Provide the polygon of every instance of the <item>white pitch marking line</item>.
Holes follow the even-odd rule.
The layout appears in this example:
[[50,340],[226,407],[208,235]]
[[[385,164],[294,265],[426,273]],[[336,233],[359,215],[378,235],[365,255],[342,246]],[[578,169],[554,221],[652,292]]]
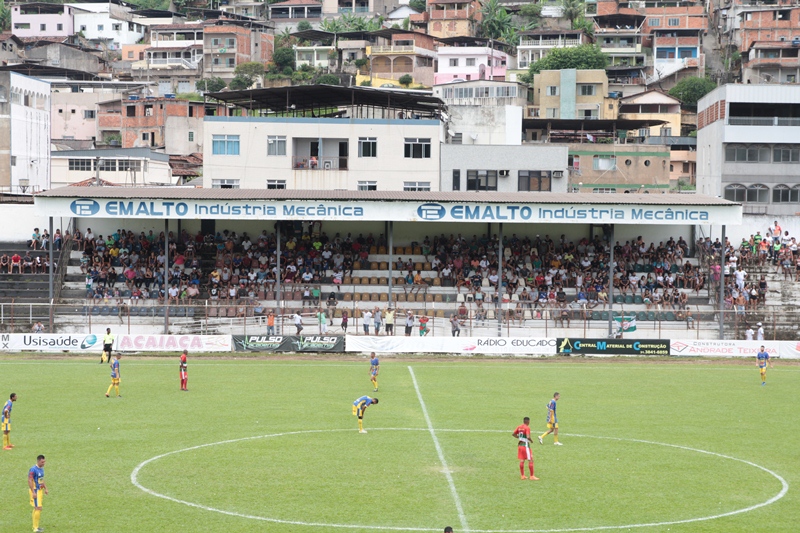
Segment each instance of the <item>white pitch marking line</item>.
[[408,369],[411,375],[412,380],[428,429],[433,441],[453,498],[461,525],[462,531],[466,532],[470,531],[466,517],[452,477],[451,472],[434,429],[412,367],[408,365]]

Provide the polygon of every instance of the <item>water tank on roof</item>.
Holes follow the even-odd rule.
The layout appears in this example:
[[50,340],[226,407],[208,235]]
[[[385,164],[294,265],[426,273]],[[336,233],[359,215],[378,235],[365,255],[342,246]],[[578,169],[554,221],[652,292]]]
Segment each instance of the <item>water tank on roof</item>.
[[167,93],[163,96],[167,99],[174,99],[176,98],[176,94],[172,93]]
[[129,95],[128,99],[131,100],[139,100],[139,96],[137,95]]

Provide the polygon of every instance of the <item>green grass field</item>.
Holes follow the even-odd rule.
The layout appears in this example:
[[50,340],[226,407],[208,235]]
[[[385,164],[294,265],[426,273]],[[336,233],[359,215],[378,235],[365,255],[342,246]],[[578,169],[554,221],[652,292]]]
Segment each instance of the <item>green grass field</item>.
[[[17,393],[11,437],[16,449],[0,452],[1,532],[31,531],[26,476],[38,453],[47,455],[46,478],[51,493],[45,499],[41,525],[49,532],[271,531],[278,532],[442,531],[447,524],[459,531],[601,530],[605,527],[650,524],[639,531],[704,532],[798,531],[800,503],[795,487],[800,481],[799,367],[778,363],[762,388],[754,363],[707,362],[456,360],[382,359],[379,393],[372,392],[366,359],[234,360],[190,359],[189,393],[179,392],[177,358],[122,358],[122,399],[104,397],[110,370],[93,358],[53,359],[21,356],[0,358],[0,394]],[[513,429],[528,415],[534,432],[544,431],[545,403],[558,391],[562,447],[534,444],[538,482],[520,480]],[[378,396],[381,403],[366,410],[366,435],[358,433],[350,402],[364,394]],[[764,468],[784,478],[789,491],[774,503],[712,520],[674,523],[747,509],[770,501],[782,492],[783,483]],[[145,461],[135,479],[158,497],[133,484],[132,473]],[[449,469],[452,485],[448,482],[436,443]],[[419,397],[424,401],[433,431],[429,429]]]

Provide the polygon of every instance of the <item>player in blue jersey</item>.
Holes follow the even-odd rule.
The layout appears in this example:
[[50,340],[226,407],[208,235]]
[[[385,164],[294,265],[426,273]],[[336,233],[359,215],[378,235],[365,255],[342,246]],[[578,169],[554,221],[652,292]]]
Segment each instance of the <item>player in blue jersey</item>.
[[769,353],[766,351],[765,346],[762,345],[757,355],[757,365],[760,371],[762,386],[766,385],[766,378],[767,364],[771,367],[773,366],[770,360]]
[[39,527],[40,516],[43,502],[43,496],[49,494],[44,479],[45,456],[40,454],[37,458],[37,463],[29,469],[28,479],[30,503],[33,508],[32,519],[34,532],[42,532],[44,529]]
[[10,450],[14,447],[10,442],[10,436],[11,424],[10,420],[13,404],[16,400],[18,396],[14,393],[11,393],[8,401],[4,405],[0,419],[0,427],[2,427],[3,437],[3,450]]
[[543,444],[543,438],[551,433],[554,435],[554,444],[559,446],[563,444],[558,441],[558,422],[556,410],[557,402],[560,397],[560,395],[557,391],[547,405],[547,425],[548,431],[538,437],[540,444]]
[[116,391],[117,397],[121,397],[119,387],[121,375],[119,362],[120,358],[120,354],[116,354],[114,360],[110,363],[111,371],[111,384],[108,389],[106,393],[106,397],[109,397],[113,387]]
[[370,362],[370,379],[376,392],[378,391],[378,384],[377,379],[379,372],[379,367],[380,365],[379,360],[375,353],[376,352],[372,352]]
[[366,409],[368,406],[375,404],[377,405],[379,402],[378,398],[372,398],[368,396],[362,396],[353,402],[352,411],[353,415],[358,417],[358,424],[360,433],[367,433],[367,431],[363,429],[363,416]]

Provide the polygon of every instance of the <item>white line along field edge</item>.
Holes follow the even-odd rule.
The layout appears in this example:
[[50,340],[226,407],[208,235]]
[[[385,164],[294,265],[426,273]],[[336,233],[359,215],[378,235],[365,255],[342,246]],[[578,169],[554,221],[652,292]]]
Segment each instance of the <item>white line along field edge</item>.
[[[442,531],[440,527],[428,528],[370,525],[323,523],[288,520],[233,512],[179,499],[157,492],[142,485],[138,480],[139,472],[149,464],[169,456],[204,448],[253,440],[305,434],[338,432],[352,432],[352,429],[321,429],[317,430],[303,430],[240,438],[198,445],[164,453],[146,460],[135,467],[130,478],[133,485],[150,495],[187,506],[235,517],[281,524],[342,529],[362,529],[380,531],[404,531],[437,532]],[[789,489],[789,484],[782,476],[767,468],[750,461],[718,453],[691,447],[645,440],[624,438],[562,433],[562,436],[632,442],[669,447],[713,456],[742,463],[751,466],[771,475],[781,483],[782,488],[776,495],[761,503],[727,512],[708,516],[670,521],[588,527],[539,529],[491,530],[471,529],[469,533],[551,533],[584,532],[665,526],[712,520],[746,513],[773,504],[785,496]],[[505,433],[505,430],[457,429],[437,429],[438,432],[468,433]],[[374,428],[369,431],[416,431],[431,432],[430,428]],[[444,470],[450,475],[446,465]]]

